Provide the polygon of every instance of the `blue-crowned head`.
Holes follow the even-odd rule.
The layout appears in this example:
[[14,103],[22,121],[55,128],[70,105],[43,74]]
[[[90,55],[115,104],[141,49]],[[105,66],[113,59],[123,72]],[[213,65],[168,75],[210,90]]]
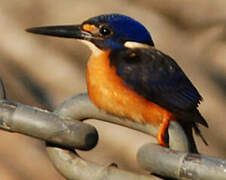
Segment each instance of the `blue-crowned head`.
[[107,15],[102,15],[91,18],[79,25],[54,26],[38,27],[28,29],[27,31],[39,34],[49,35],[63,37],[80,39],[89,41],[101,49],[107,50],[124,47],[126,42],[133,42],[140,43],[152,46],[154,46],[151,36],[147,29],[143,25],[137,21],[127,16],[118,14],[109,14]]
[[82,24],[82,30],[86,30],[86,27],[93,26],[93,30],[89,31],[88,27],[87,30],[91,33],[94,38],[90,40],[97,46],[104,49],[110,49],[119,48],[124,46],[125,42],[129,41],[132,42],[136,42],[146,44],[153,46],[154,44],[151,37],[149,32],[148,31],[142,24],[135,20],[129,17],[124,15],[115,14],[112,14],[108,15],[102,15],[92,18],[89,19]]

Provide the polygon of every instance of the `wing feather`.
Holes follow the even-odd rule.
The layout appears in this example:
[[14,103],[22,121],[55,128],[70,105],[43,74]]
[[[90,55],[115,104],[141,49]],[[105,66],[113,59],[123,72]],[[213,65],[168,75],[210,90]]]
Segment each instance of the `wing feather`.
[[202,98],[197,90],[190,81],[187,77],[183,71],[173,59],[154,48],[142,48],[132,49],[124,48],[126,49],[115,50],[110,54],[111,64],[116,67],[116,72],[123,80],[126,85],[131,88],[135,91],[140,95],[157,104],[173,112],[180,112],[178,111],[189,112],[194,111],[197,107]]

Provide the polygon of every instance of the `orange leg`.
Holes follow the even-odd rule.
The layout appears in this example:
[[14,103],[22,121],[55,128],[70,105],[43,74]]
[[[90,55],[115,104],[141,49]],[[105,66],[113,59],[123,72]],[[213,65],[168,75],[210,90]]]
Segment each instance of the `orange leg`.
[[166,143],[164,141],[164,135],[167,128],[169,124],[169,121],[170,117],[168,116],[164,116],[164,117],[160,126],[160,130],[158,132],[157,137],[158,143],[162,146],[166,146]]

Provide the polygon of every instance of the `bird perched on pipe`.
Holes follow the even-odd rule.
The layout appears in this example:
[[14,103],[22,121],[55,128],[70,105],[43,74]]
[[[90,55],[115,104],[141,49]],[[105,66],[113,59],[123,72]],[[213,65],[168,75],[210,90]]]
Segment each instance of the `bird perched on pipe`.
[[127,16],[118,14],[108,14],[91,18],[78,25],[50,26],[36,27],[27,29],[28,32],[46,35],[78,39],[86,43],[92,51],[87,67],[87,84],[89,97],[94,104],[101,109],[116,116],[125,117],[137,122],[144,123],[149,123],[160,127],[157,137],[159,145],[167,146],[167,128],[170,121],[176,121],[180,123],[185,131],[191,144],[190,148],[191,152],[197,152],[191,129],[194,128],[195,132],[203,138],[198,127],[198,123],[208,127],[207,123],[200,113],[197,108],[202,98],[197,90],[180,67],[172,58],[155,48],[154,43],[149,32],[142,24]]

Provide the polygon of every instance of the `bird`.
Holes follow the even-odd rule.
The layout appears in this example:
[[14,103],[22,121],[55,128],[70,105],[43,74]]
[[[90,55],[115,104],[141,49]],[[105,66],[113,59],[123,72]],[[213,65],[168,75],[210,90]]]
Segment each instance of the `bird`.
[[89,98],[99,108],[109,113],[119,117],[124,117],[139,123],[147,123],[160,126],[159,130],[156,137],[159,144],[163,146],[168,146],[167,138],[167,129],[170,121],[177,121],[183,128],[191,144],[190,152],[198,152],[193,138],[192,129],[206,142],[199,129],[199,124],[208,127],[208,124],[199,111],[198,108],[202,98],[198,91],[181,68],[179,66],[174,59],[160,51],[155,46],[150,33],[145,26],[136,20],[128,16],[121,14],[104,14],[90,18],[82,23],[77,25],[63,25],[34,27],[26,29],[27,32],[44,35],[68,38],[73,38],[81,41],[88,45],[92,52],[87,64],[86,77],[87,86]]

